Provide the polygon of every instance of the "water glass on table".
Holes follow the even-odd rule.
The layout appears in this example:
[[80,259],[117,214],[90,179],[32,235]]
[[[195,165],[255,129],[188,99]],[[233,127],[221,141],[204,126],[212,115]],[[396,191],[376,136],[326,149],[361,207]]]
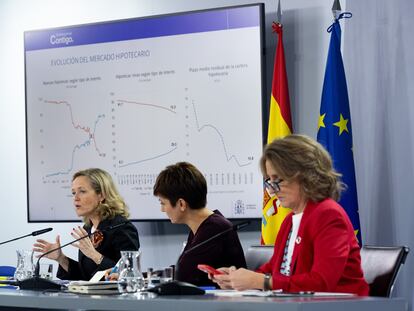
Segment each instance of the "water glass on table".
[[173,267],[168,267],[163,270],[162,269],[161,278],[161,283],[164,283],[169,282],[173,280]]
[[160,284],[160,277],[157,272],[156,270],[155,272],[153,268],[148,268],[147,273],[147,286],[148,288],[152,288]]
[[53,264],[49,263],[41,263],[39,266],[39,275],[40,277],[45,279],[52,280],[53,276]]
[[14,274],[14,278],[19,281],[32,277],[34,273],[33,254],[33,250],[30,250],[20,249],[16,251],[17,253],[17,264],[16,269]]

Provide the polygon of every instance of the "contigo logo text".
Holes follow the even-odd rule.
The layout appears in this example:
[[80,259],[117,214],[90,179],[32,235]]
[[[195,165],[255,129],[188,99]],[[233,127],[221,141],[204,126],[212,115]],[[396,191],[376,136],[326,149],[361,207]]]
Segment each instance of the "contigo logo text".
[[72,43],[74,42],[72,37],[68,36],[57,37],[56,35],[51,35],[50,38],[50,42],[52,45],[59,44],[63,44],[67,45]]

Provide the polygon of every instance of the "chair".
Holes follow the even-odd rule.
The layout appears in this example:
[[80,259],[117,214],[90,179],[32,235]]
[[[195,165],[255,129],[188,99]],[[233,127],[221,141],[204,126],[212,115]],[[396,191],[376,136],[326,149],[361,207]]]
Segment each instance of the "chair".
[[269,261],[273,254],[274,246],[272,245],[253,245],[251,246],[250,246],[245,255],[246,262],[248,270],[253,270],[253,271],[257,269],[263,264]]
[[[16,269],[15,267],[9,266],[0,266],[0,281],[4,281],[10,279],[8,278],[14,277],[14,273]],[[17,288],[15,286],[11,286],[4,284],[0,284],[0,288],[4,289],[7,288],[13,289]]]
[[[391,297],[393,288],[399,271],[401,267],[405,262],[407,256],[410,250],[409,248],[404,246],[392,247],[370,246],[363,246],[361,249],[361,254],[362,268],[364,276],[370,287],[370,296]],[[245,255],[248,270],[256,270],[263,264],[270,260],[270,259],[273,254],[274,247],[266,245],[251,245]]]
[[0,277],[13,277],[15,272],[16,268],[11,266],[0,266]]
[[399,271],[402,265],[404,264],[410,249],[404,246],[392,247],[370,246],[363,246],[361,249],[361,254],[362,268],[364,276],[370,287],[370,296],[391,297],[394,285]]

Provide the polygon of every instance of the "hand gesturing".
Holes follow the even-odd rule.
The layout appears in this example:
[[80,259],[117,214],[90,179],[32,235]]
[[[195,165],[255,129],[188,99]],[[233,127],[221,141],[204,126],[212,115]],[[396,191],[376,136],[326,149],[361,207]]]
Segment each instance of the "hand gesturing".
[[[41,239],[37,239],[35,244],[33,246],[33,251],[41,253],[41,254],[35,257],[39,257],[43,254],[56,248],[60,248],[60,236],[58,235],[57,234],[55,243],[51,243],[45,240]],[[61,249],[54,251],[49,254],[45,255],[45,257],[54,260],[58,261],[62,256],[63,255]]]
[[[84,255],[93,260],[97,257],[100,257],[100,255],[96,250],[90,238],[86,237],[73,244],[72,245],[78,248]],[[77,228],[73,228],[73,230],[71,233],[72,237],[76,239],[83,237],[88,235],[87,231],[83,228],[79,226]]]

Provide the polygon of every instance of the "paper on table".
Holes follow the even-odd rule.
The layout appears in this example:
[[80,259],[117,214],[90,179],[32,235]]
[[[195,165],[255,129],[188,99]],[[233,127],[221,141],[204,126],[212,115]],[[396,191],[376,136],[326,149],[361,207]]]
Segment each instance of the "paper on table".
[[118,289],[118,285],[116,281],[104,281],[100,282],[80,281],[71,281],[68,286],[68,290],[69,292],[86,294],[117,294],[119,293]]
[[349,297],[356,296],[356,295],[352,293],[348,293],[330,292],[314,292],[314,294],[312,295],[320,297],[321,296],[325,296],[344,297]]
[[105,276],[106,270],[102,270],[104,271],[97,271],[89,281],[92,282],[98,282]]
[[324,292],[296,292],[294,293],[282,292],[282,290],[265,291],[257,290],[246,290],[242,291],[230,290],[207,290],[206,293],[209,294],[213,294],[217,296],[238,297],[245,296],[268,297],[351,297],[356,295],[349,293]]
[[69,287],[68,290],[69,292],[79,294],[99,295],[116,295],[120,294],[118,290],[119,289],[91,289],[87,287]]
[[268,297],[273,295],[276,293],[282,292],[278,290],[274,291],[270,291],[252,290],[236,291],[238,290],[208,290],[207,289],[206,294],[213,294],[217,296],[236,297],[247,296]]
[[349,293],[329,292],[319,292],[307,291],[303,291],[301,292],[274,292],[269,296],[276,297],[350,297],[355,296],[355,294]]
[[118,282],[116,281],[101,281],[97,282],[83,281],[71,281],[68,285],[68,287],[75,287],[73,286],[79,287],[83,287],[91,289],[108,289],[117,288],[118,286]]

